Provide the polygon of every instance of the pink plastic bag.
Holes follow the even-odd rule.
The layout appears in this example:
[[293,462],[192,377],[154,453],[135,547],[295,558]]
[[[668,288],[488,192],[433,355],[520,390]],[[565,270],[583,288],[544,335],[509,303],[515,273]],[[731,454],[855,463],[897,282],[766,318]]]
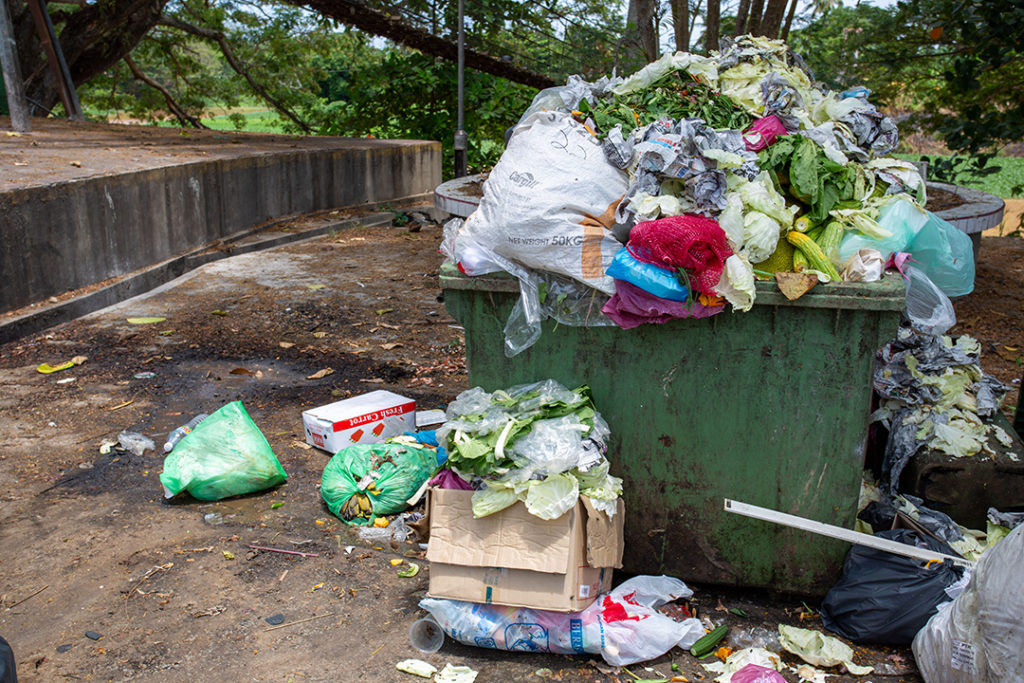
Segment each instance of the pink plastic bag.
[[786,679],[775,670],[753,664],[749,664],[732,674],[731,683],[786,683]]

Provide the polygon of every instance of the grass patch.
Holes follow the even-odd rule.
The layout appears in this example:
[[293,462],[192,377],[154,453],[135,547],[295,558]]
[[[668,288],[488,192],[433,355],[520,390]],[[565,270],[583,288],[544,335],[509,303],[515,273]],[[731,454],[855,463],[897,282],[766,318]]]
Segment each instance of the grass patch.
[[[1002,198],[1016,198],[1024,196],[1024,158],[1014,157],[995,157],[988,164],[1001,167],[999,172],[979,177],[973,177],[968,174],[963,174],[957,178],[955,184],[991,193]],[[926,155],[906,154],[895,154],[898,158],[915,161]],[[933,176],[929,180],[937,180]]]
[[216,130],[241,130],[249,132],[263,132],[280,133],[284,132],[284,128],[276,113],[263,109],[258,109],[253,111],[236,112],[244,118],[244,126],[238,127],[230,115],[226,114],[202,119],[202,122],[210,128]]

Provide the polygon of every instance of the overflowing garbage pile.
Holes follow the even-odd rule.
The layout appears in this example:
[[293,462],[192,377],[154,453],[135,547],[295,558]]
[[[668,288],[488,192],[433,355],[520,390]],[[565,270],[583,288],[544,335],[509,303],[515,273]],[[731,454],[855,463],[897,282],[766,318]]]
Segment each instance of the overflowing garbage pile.
[[[892,254],[910,253],[925,276],[940,274],[938,285],[950,297],[967,293],[973,287],[973,261],[967,236],[924,210],[925,184],[914,164],[885,156],[898,145],[897,125],[867,100],[864,88],[837,94],[815,84],[801,59],[781,41],[743,35],[707,57],[686,53],[668,54],[628,78],[606,77],[591,84],[574,75],[565,86],[541,91],[512,132],[506,152],[487,178],[479,208],[464,221],[449,222],[441,250],[468,276],[504,270],[518,277],[522,296],[506,327],[507,354],[513,355],[537,341],[541,319],[551,316],[563,324],[636,326],[642,323],[714,315],[726,308],[748,312],[756,300],[755,278],[772,279],[779,273],[799,273],[812,283],[879,279]],[[899,211],[885,210],[899,199]]]
[[881,405],[872,418],[882,422],[889,431],[882,471],[889,493],[897,493],[901,471],[922,446],[956,457],[973,456],[984,453],[995,454],[988,440],[993,438],[1006,447],[1013,445],[1010,435],[999,426],[983,419],[996,413],[1009,388],[992,376],[984,374],[979,363],[980,343],[966,334],[958,337],[919,333],[908,326],[900,327],[898,336],[881,348],[873,385],[881,400]]

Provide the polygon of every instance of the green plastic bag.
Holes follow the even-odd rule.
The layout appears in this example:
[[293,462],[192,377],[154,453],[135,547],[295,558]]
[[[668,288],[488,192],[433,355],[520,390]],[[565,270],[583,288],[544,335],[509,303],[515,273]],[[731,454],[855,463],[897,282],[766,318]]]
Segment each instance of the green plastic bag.
[[168,499],[184,490],[198,500],[216,500],[268,489],[285,481],[287,476],[266,439],[252,420],[239,400],[225,405],[201,422],[177,444],[173,451],[166,457],[160,479]]
[[357,525],[369,524],[378,516],[397,513],[408,507],[406,503],[438,470],[436,449],[396,443],[381,444],[356,445],[340,450],[326,465],[321,478],[321,494],[331,512],[346,522]]

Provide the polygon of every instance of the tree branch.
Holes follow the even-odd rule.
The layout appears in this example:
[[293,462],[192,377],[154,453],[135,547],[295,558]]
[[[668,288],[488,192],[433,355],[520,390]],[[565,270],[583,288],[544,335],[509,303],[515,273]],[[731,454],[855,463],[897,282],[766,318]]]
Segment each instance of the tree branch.
[[305,133],[311,133],[312,129],[286,106],[275,98],[261,85],[255,80],[244,66],[237,58],[223,33],[212,29],[196,26],[167,15],[161,15],[158,21],[159,24],[184,31],[192,35],[216,42],[230,67],[245,79],[253,90],[276,110],[294,123]]
[[175,116],[181,123],[193,126],[197,128],[208,128],[199,119],[191,115],[182,107],[178,104],[169,91],[156,81],[144,73],[132,59],[129,55],[124,55],[123,60],[128,66],[134,78],[155,89],[162,94],[168,107]]
[[[313,10],[328,18],[359,29],[370,34],[386,38],[429,55],[442,58],[454,63],[457,59],[457,46],[454,42],[407,24],[398,17],[368,7],[357,0],[283,0],[288,4]],[[557,85],[553,78],[521,67],[476,50],[464,48],[464,57],[466,67],[541,89]]]

